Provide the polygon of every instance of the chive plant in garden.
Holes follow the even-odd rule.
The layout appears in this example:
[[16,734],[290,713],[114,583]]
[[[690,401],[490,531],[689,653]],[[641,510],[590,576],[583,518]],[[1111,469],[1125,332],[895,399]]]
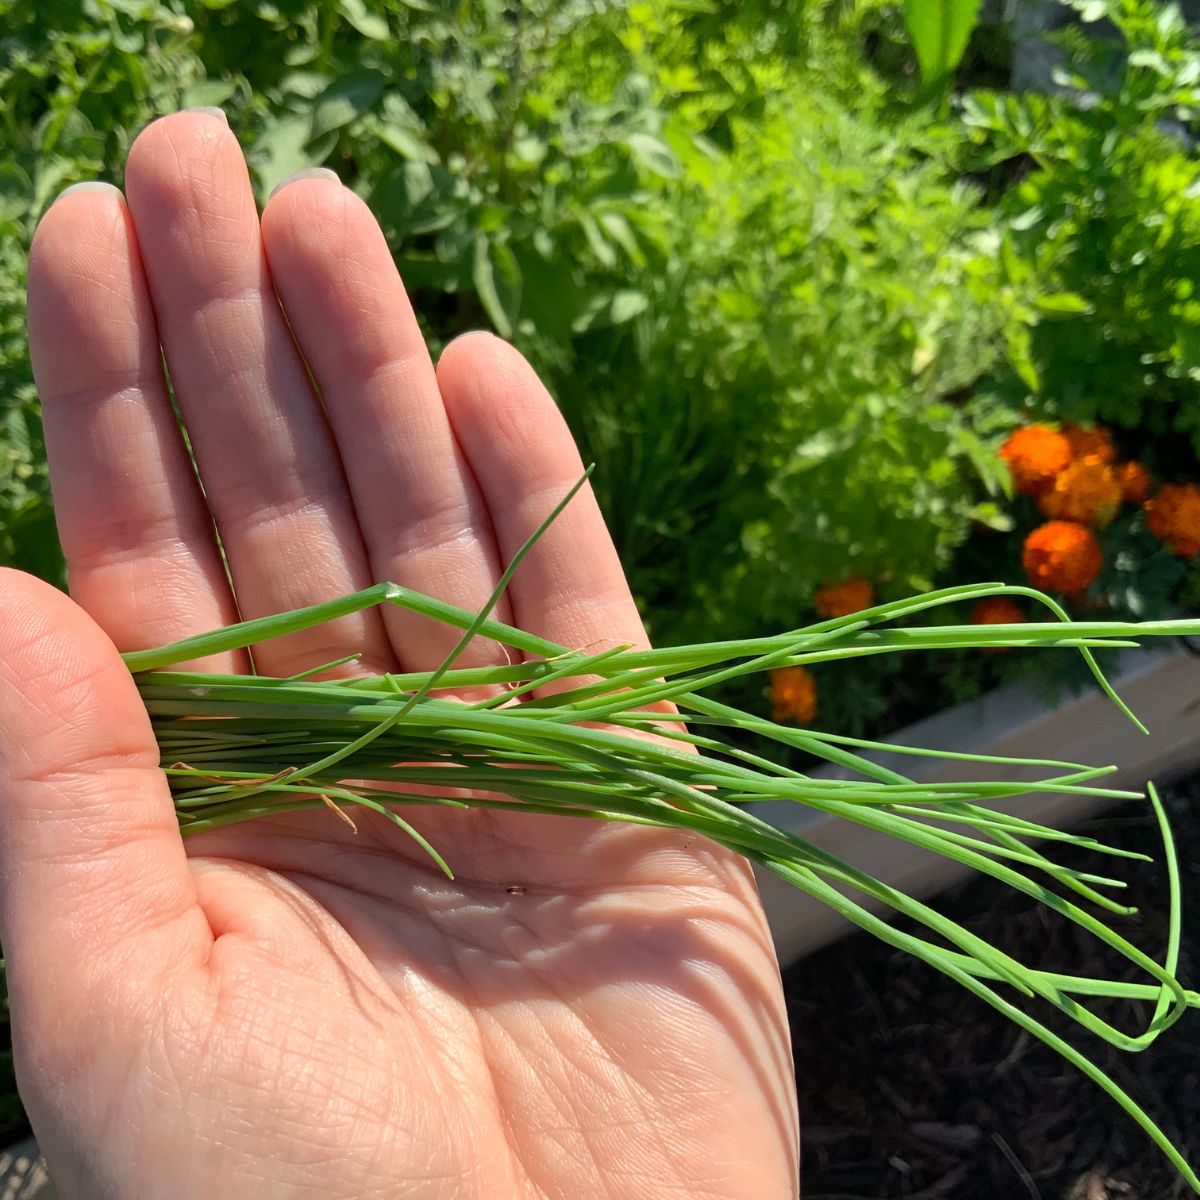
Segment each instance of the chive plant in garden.
[[[1134,1098],[1029,1010],[1031,1000],[1051,1006],[1117,1048],[1140,1051],[1200,1000],[1175,978],[1181,929],[1179,875],[1169,828],[1153,785],[1148,792],[1161,829],[1172,901],[1165,961],[1159,962],[1122,937],[1114,919],[1134,912],[1111,895],[1125,885],[1116,876],[1064,867],[1037,844],[1085,847],[1101,860],[1139,857],[1086,836],[1049,828],[1006,812],[1003,802],[1031,791],[1120,799],[1138,795],[1103,786],[1113,767],[917,750],[783,725],[720,702],[705,693],[725,681],[774,668],[928,649],[1010,646],[1072,648],[1084,657],[1102,688],[1136,724],[1094,660],[1093,649],[1135,646],[1137,637],[1200,634],[1200,621],[1072,622],[1053,600],[1030,588],[991,583],[942,589],[771,637],[653,649],[564,647],[488,618],[531,544],[582,485],[582,480],[513,559],[484,610],[477,615],[387,582],[338,600],[239,624],[124,656],[151,716],[184,836],[274,813],[323,806],[353,826],[355,810],[372,811],[402,827],[447,875],[453,872],[453,846],[435,847],[402,815],[405,809],[443,806],[552,814],[691,831],[734,850],[883,939],[949,976],[1053,1048],[1102,1087],[1149,1135],[1199,1194],[1200,1179]],[[789,800],[921,847],[1006,884],[1081,927],[1143,972],[1144,982],[1130,983],[1045,970],[1023,963],[923,903],[812,844],[759,819],[745,805],[760,800]],[[284,635],[378,604],[394,604],[464,631],[454,651],[432,672],[316,679],[345,659],[286,679],[170,671],[175,664]],[[1054,620],[1020,625],[901,627],[904,617],[997,595],[1019,595],[1045,606]],[[917,782],[861,753],[880,750],[1037,770],[1037,781]],[[1089,1005],[1104,998],[1148,1001],[1154,1008],[1145,1030],[1133,1034],[1113,1026]],[[851,770],[858,778],[824,779],[769,758],[772,743]],[[508,647],[510,665],[457,670],[454,661],[476,635]],[[919,932],[894,927],[869,910],[871,901],[912,920]],[[463,689],[484,699],[449,699],[437,693]],[[761,740],[763,754],[746,748],[750,735]]]

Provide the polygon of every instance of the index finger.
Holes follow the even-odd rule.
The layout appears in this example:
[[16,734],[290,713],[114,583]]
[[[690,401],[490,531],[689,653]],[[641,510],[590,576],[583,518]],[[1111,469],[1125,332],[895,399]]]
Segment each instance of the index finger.
[[[213,526],[168,398],[157,329],[130,215],[118,188],[96,182],[63,194],[41,220],[30,252],[28,292],[29,349],[42,405],[56,517],[67,562],[71,593],[122,651],[147,648],[237,621],[237,612],[220,558]],[[207,670],[244,670],[245,654],[228,654],[205,660]]]

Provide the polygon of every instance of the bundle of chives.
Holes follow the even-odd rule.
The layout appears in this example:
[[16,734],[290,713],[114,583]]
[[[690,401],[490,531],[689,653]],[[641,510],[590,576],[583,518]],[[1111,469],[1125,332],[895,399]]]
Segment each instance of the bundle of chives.
[[[1058,864],[1033,843],[1069,844],[1112,857],[1141,857],[1087,837],[1016,818],[995,803],[1032,792],[1123,799],[1139,795],[1101,786],[1114,767],[915,750],[777,724],[702,695],[715,684],[776,667],[922,649],[1004,646],[1073,647],[1083,655],[1104,691],[1136,722],[1099,669],[1091,650],[1136,645],[1138,637],[1200,634],[1200,621],[1073,623],[1050,598],[1030,589],[991,583],[946,589],[767,638],[645,650],[620,647],[592,653],[565,647],[489,619],[489,613],[529,547],[582,484],[582,480],[514,558],[485,609],[476,615],[387,582],[329,603],[235,625],[125,657],[152,719],[184,835],[267,815],[325,805],[353,825],[348,808],[370,809],[403,828],[449,876],[452,867],[400,812],[407,807],[447,806],[562,815],[692,831],[737,852],[885,940],[946,974],[1050,1046],[1096,1082],[1144,1129],[1198,1194],[1200,1179],[1146,1112],[1086,1056],[999,990],[1043,1001],[1115,1047],[1142,1050],[1200,999],[1175,979],[1180,937],[1179,873],[1165,812],[1152,785],[1148,793],[1162,832],[1170,891],[1170,932],[1163,964],[1134,947],[1101,914],[1133,913],[1106,893],[1123,881]],[[746,801],[789,800],[908,842],[1008,885],[1078,925],[1145,973],[1145,983],[1124,983],[1036,969],[1003,952],[929,906],[746,810]],[[456,648],[435,671],[315,681],[333,663],[287,679],[167,671],[174,664],[294,632],[381,603],[392,603],[465,631]],[[1020,594],[1046,605],[1056,620],[1022,625],[879,628],[902,617],[999,594]],[[883,749],[1039,771],[1037,780],[920,783],[860,754]],[[721,738],[731,728],[855,771],[856,779],[816,778]],[[1106,1022],[1084,1002],[1098,997],[1153,1001],[1153,1014],[1142,1033],[1128,1033]],[[477,634],[497,641],[522,658],[505,667],[455,669],[452,663]],[[903,931],[867,909],[867,900],[913,920],[926,936]],[[500,688],[473,704],[438,697],[435,689]],[[530,695],[553,681],[559,690]]]

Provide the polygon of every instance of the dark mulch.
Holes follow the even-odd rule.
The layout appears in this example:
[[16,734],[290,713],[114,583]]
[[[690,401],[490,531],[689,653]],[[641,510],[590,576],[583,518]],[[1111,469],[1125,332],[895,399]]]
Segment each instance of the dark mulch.
[[[1157,1150],[1116,1104],[1062,1059],[947,978],[862,933],[826,949],[785,971],[803,1123],[803,1193],[805,1200],[1140,1200],[1169,1200],[1191,1194]],[[1072,973],[1137,978],[1075,927],[988,879],[962,886],[937,902],[942,910],[1019,958]],[[1192,1011],[1142,1054],[1121,1053],[1084,1036],[1071,1037],[1149,1111],[1194,1164],[1200,1163],[1200,1012]],[[1132,883],[1129,898],[1142,911],[1121,921],[1132,942],[1161,960],[1165,943],[1166,898],[1156,826],[1148,808],[1127,806],[1089,823],[1088,830],[1112,843],[1156,855],[1154,867],[1087,855],[1088,865],[1107,864]],[[1200,776],[1193,776],[1164,793],[1179,847],[1184,889],[1184,943],[1179,976],[1193,987],[1200,979]],[[1104,1017],[1131,1031],[1145,1026],[1145,1006],[1109,1004]],[[1083,855],[1059,853],[1058,858],[1082,866]],[[1071,1027],[1067,1021],[1046,1021],[1060,1032]]]
[[17,1092],[9,1047],[11,1042],[7,1019],[0,1023],[0,1045],[4,1046],[0,1053],[0,1147],[5,1147],[29,1135],[30,1127]]

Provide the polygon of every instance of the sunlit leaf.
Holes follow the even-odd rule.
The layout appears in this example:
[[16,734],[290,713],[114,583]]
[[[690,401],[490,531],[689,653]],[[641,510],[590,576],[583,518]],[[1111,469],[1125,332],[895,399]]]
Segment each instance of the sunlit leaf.
[[373,69],[359,69],[347,73],[338,79],[317,98],[312,114],[311,137],[313,139],[342,128],[375,104],[383,93],[385,78],[381,72]]
[[522,279],[519,265],[510,247],[501,242],[493,241],[481,234],[476,238],[472,274],[477,294],[496,330],[503,337],[511,337],[520,303]]
[[979,15],[980,0],[905,0],[904,10],[905,20],[926,83],[934,83],[950,75],[960,62]]
[[626,140],[626,144],[636,160],[641,166],[655,174],[668,178],[676,178],[681,172],[681,164],[672,150],[663,140],[648,133],[638,132],[630,135]]
[[1095,307],[1086,299],[1076,293],[1068,292],[1059,292],[1040,295],[1034,298],[1034,305],[1046,318],[1065,317],[1092,313]]
[[371,39],[384,40],[391,35],[386,19],[377,12],[371,11],[363,0],[339,0],[338,7],[340,13],[358,32]]
[[253,155],[264,198],[281,181],[296,171],[315,165],[306,147],[309,140],[310,121],[305,117],[293,116],[275,121],[265,129],[256,142]]

